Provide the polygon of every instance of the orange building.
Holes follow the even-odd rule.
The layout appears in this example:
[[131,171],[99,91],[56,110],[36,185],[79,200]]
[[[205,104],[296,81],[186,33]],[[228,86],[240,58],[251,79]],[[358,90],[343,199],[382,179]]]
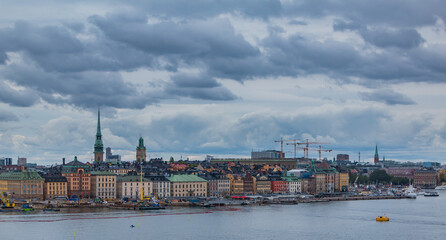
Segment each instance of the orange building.
[[81,162],[77,160],[77,157],[75,157],[74,161],[71,162],[62,166],[62,176],[66,177],[67,181],[67,189],[68,195],[71,199],[75,196],[79,198],[88,198],[91,196],[90,189],[91,185],[91,181],[90,166]]

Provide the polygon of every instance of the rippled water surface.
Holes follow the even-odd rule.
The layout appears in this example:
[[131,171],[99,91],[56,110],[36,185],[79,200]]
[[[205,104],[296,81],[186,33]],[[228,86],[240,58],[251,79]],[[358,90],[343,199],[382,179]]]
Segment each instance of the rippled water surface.
[[[315,203],[292,205],[253,206],[230,208],[180,208],[143,212],[129,211],[103,210],[92,212],[85,212],[81,210],[74,210],[51,213],[40,212],[21,214],[0,213],[0,239],[375,239],[446,239],[446,191],[441,191],[439,197],[424,197],[419,195],[417,199],[352,201],[338,202]],[[390,218],[390,222],[376,222],[375,217],[386,213]]]

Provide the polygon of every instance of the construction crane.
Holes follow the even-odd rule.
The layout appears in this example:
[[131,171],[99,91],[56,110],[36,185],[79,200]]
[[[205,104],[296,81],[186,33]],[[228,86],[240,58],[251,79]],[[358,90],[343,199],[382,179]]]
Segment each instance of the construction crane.
[[282,160],[284,156],[283,147],[283,143],[286,142],[293,142],[291,141],[296,142],[300,140],[283,140],[282,136],[280,140],[276,140],[273,142],[280,142],[281,144],[281,158]]
[[294,147],[294,159],[296,159],[296,156],[298,141],[301,141],[299,140],[293,139],[295,140],[290,140],[294,142],[292,143],[286,143],[286,145],[293,145]]
[[330,152],[333,150],[329,149],[321,149],[321,145],[320,144],[318,149],[307,149],[309,150],[318,151],[319,153],[319,161],[321,161],[321,152]]
[[[328,144],[330,143],[316,142],[309,142],[307,138],[306,141],[301,143],[296,143],[299,145],[305,145],[304,150],[304,156],[308,165],[309,162],[308,157],[308,153],[310,149],[309,146],[309,145],[320,144]],[[323,151],[322,150],[322,149],[316,149],[318,151]],[[320,152],[319,152],[319,156],[321,156]],[[315,149],[311,149],[311,150],[315,150]]]
[[3,192],[0,191],[0,197],[2,204],[2,208],[13,208],[15,207],[15,203],[11,203],[9,200],[9,198],[7,194]]

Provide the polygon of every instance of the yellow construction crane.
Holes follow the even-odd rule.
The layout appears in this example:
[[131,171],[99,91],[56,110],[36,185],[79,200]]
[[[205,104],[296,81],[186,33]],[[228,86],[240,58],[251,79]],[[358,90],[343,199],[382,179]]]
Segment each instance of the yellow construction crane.
[[319,154],[319,158],[321,158],[321,151],[328,151],[328,150],[322,150],[321,147],[318,149],[310,149],[309,147],[310,143],[311,145],[316,144],[328,144],[330,143],[316,142],[309,142],[307,138],[306,141],[301,143],[297,143],[297,145],[305,145],[305,147],[303,147],[304,151],[304,156],[306,159],[307,164],[309,164],[308,158],[308,154],[309,150],[313,150],[320,151]]
[[[276,140],[273,142],[280,142],[281,144],[281,158],[282,160],[284,156],[283,145],[284,142],[292,142],[297,143],[295,142],[300,141],[295,139],[291,140],[283,140],[282,136],[280,140]],[[296,150],[295,148],[294,155],[296,158]],[[289,145],[288,143],[287,145]]]

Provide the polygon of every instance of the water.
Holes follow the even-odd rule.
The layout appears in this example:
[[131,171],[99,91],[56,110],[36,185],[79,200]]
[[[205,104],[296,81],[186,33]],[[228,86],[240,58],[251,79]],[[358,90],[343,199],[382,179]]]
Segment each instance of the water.
[[[230,208],[181,208],[142,212],[110,210],[102,210],[91,212],[76,210],[48,213],[41,212],[22,214],[12,214],[0,213],[0,239],[243,239],[388,239],[445,239],[446,233],[446,191],[442,191],[439,197],[433,197],[429,198],[421,196],[414,200],[409,199],[397,200],[379,200],[332,202],[289,205],[253,206]],[[390,218],[390,222],[376,222],[375,217],[386,213]]]

